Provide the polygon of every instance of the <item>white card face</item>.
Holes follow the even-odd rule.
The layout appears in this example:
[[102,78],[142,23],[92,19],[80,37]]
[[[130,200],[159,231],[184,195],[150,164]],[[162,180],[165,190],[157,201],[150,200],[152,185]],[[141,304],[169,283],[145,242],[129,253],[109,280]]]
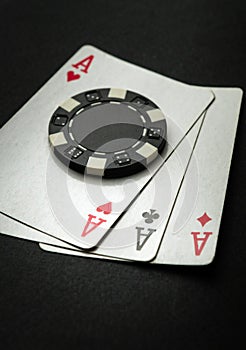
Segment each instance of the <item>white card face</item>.
[[[193,156],[188,168],[186,176],[186,186],[182,186],[168,226],[166,230],[159,250],[155,262],[156,263],[191,265],[202,265],[210,263],[214,257],[218,238],[219,230],[229,173],[234,142],[240,109],[242,94],[242,90],[237,88],[212,88],[216,96],[216,102],[209,108],[195,148]],[[194,179],[193,172],[198,171],[198,177],[196,198],[194,207],[190,204],[192,190],[194,186]],[[187,213],[186,207],[191,208]]]
[[[214,97],[211,91],[177,82],[120,60],[109,55],[91,46],[83,46],[54,76],[1,130],[1,148],[0,157],[1,161],[0,182],[0,211],[5,214],[43,232],[76,246],[86,249],[95,247],[109,229],[121,215],[131,202],[135,200],[139,192],[148,182],[162,163],[177,146],[201,115],[205,108],[213,101]],[[162,156],[145,171],[125,179],[109,180],[105,182],[89,176],[84,177],[66,168],[52,157],[48,142],[47,129],[50,118],[56,108],[73,96],[83,91],[104,87],[116,87],[116,83],[119,88],[135,91],[152,99],[158,105],[165,115],[167,122],[168,146]],[[112,203],[112,212],[108,215],[107,211],[99,210],[106,203]],[[91,234],[80,234],[89,230]],[[88,223],[93,225],[88,228]],[[92,217],[94,221],[88,221]]]

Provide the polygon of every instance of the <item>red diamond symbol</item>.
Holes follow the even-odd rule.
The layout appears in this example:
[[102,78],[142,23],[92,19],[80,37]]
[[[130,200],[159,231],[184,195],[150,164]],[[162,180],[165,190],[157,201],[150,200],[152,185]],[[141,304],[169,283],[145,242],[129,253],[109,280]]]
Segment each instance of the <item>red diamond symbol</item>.
[[206,223],[212,220],[213,219],[209,217],[206,212],[200,217],[196,219],[201,223],[202,227],[206,225]]

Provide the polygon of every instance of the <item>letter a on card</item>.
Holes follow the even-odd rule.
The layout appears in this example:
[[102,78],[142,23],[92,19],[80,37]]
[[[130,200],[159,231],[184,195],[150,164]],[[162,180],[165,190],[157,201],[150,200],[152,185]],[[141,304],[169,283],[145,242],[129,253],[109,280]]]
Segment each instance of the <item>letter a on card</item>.
[[97,217],[90,214],[88,214],[88,219],[83,231],[81,235],[83,237],[87,236],[88,234],[94,230],[100,225],[104,222],[106,222],[106,220],[99,218],[97,222],[93,222],[92,219],[94,219]]
[[191,232],[192,236],[193,234],[194,242],[195,254],[196,256],[200,256],[203,250],[210,235],[212,235],[212,232],[203,232],[203,237],[199,237],[200,234],[201,236],[201,232]]
[[88,70],[94,58],[94,56],[92,55],[89,56],[83,59],[77,63],[72,65],[74,68],[79,69],[84,73],[88,73]]
[[[153,232],[157,231],[154,229],[148,228],[148,232],[147,233],[143,233],[141,232],[145,229],[142,227],[136,227],[137,231],[137,250],[140,251],[146,243],[147,241],[153,233]],[[143,239],[141,238],[144,237]]]

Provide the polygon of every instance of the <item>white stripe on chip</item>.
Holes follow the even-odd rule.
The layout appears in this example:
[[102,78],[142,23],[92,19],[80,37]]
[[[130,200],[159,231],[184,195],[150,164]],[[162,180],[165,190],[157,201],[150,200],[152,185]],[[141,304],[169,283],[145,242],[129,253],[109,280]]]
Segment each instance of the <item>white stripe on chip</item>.
[[149,143],[145,143],[142,147],[137,150],[136,152],[145,158],[146,160],[147,165],[155,159],[158,155],[158,149],[154,146]]
[[67,141],[65,137],[63,132],[59,132],[54,134],[49,135],[49,139],[51,144],[55,147],[60,145],[67,144]]
[[86,167],[86,173],[90,175],[92,175],[103,176],[104,174],[105,167],[107,159],[105,158],[99,158],[91,156],[92,157],[89,157]]
[[69,98],[69,99],[62,103],[60,106],[62,108],[68,112],[70,112],[76,107],[81,104],[79,103],[81,102],[79,102],[76,100],[72,98]]
[[125,99],[125,98],[127,91],[123,89],[111,88],[109,92],[108,97],[116,98]]
[[154,110],[147,111],[147,113],[149,116],[151,120],[151,122],[156,122],[162,120],[166,119],[165,118],[163,114],[160,109],[152,109]]

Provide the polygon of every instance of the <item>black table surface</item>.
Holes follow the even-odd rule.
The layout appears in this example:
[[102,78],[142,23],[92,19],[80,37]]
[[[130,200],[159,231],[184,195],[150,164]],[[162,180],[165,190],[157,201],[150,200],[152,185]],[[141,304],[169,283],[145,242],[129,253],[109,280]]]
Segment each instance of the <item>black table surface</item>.
[[[242,105],[216,255],[211,265],[201,267],[163,266],[94,260],[42,252],[36,243],[0,235],[0,343],[2,349],[80,348],[85,349],[113,348],[162,349],[221,349],[229,345],[243,349],[245,345],[245,276],[246,272],[245,175],[246,128],[244,107]],[[1,98],[1,126],[56,72],[79,47],[88,43],[121,58],[175,79],[192,84],[207,86],[238,86],[246,90],[246,58],[245,39],[246,1],[167,0],[161,1],[82,1],[34,1],[0,0],[1,54]]]

